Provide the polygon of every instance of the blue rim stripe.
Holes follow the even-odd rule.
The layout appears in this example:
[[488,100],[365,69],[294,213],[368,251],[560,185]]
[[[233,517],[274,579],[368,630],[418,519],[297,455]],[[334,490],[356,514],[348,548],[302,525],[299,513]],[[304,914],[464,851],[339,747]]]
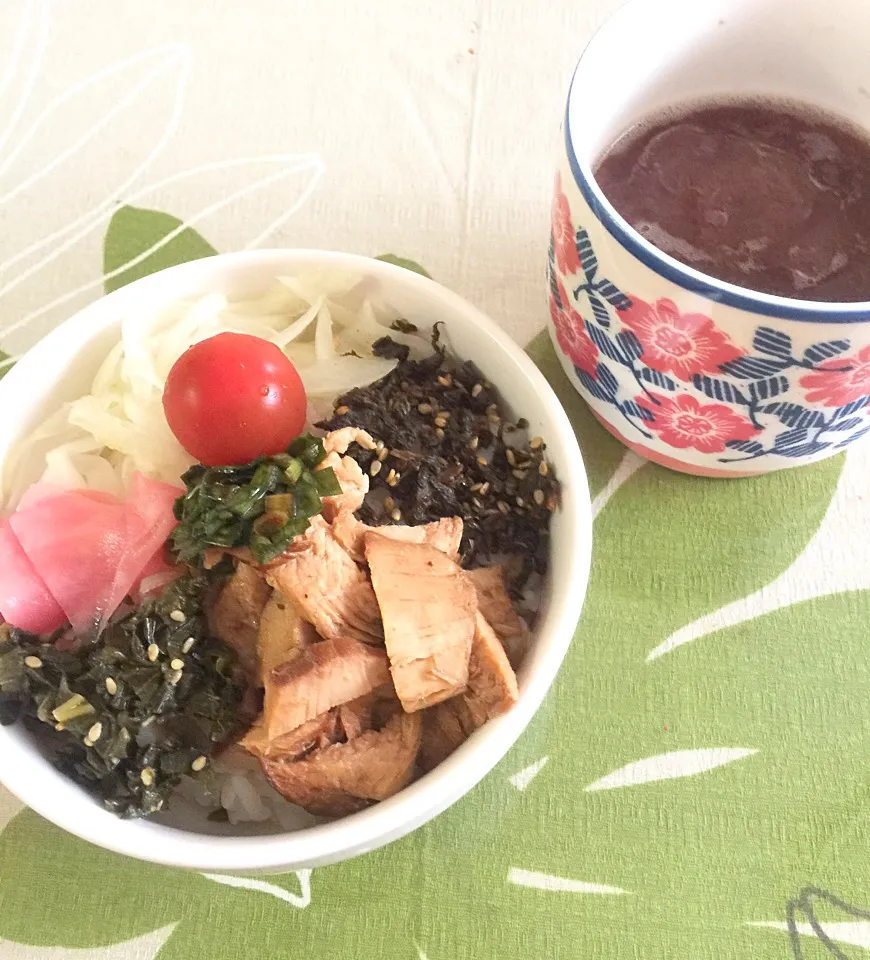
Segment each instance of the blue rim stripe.
[[574,89],[573,77],[567,100],[564,124],[565,145],[570,167],[576,184],[593,214],[619,244],[652,271],[686,290],[702,295],[713,301],[744,310],[780,319],[819,323],[852,324],[870,321],[870,303],[860,303],[839,305],[827,304],[827,309],[808,305],[804,306],[781,298],[764,299],[726,284],[720,284],[709,278],[694,276],[677,262],[666,256],[645,246],[638,234],[615,218],[595,191],[580,166],[573,148],[569,118]]

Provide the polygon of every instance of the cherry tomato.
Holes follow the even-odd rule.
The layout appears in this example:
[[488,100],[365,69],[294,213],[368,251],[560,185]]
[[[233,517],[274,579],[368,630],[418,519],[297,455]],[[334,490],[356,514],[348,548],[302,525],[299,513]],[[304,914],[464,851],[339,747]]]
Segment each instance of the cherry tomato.
[[250,335],[227,332],[213,336],[190,347],[176,362],[169,373],[163,393],[163,406],[170,429],[188,453],[207,466],[244,464],[259,456],[280,453],[302,432],[306,418],[307,403],[303,384],[294,366],[275,344]]

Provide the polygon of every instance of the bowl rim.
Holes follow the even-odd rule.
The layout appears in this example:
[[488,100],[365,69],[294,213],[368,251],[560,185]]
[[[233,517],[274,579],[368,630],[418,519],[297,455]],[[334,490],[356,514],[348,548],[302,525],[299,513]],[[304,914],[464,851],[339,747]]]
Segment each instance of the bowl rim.
[[[219,275],[224,268],[244,268],[287,257],[307,262],[290,270],[331,266],[403,283],[484,331],[519,374],[531,382],[541,400],[548,423],[548,442],[558,448],[573,480],[564,488],[561,512],[572,533],[572,551],[556,589],[550,589],[546,639],[534,672],[527,675],[519,702],[509,712],[476,731],[473,738],[437,768],[391,798],[342,819],[294,831],[261,836],[214,836],[145,821],[125,821],[105,812],[83,792],[82,797],[101,814],[77,821],[49,795],[49,791],[35,789],[31,775],[9,763],[3,765],[0,781],[27,806],[62,829],[107,850],[161,865],[220,873],[289,870],[332,863],[368,852],[405,835],[439,814],[474,787],[507,754],[538,709],[552,683],[572,642],[591,567],[592,511],[583,459],[569,418],[549,383],[527,354],[496,323],[462,297],[433,280],[387,262],[337,251],[276,248],[220,254],[171,267],[137,280],[94,301],[55,328],[26,353],[0,383],[0,396],[15,394],[17,404],[39,378],[42,358],[68,342],[70,347],[89,338],[91,314],[130,297],[132,292],[160,286],[170,276],[195,288],[198,275]],[[0,742],[0,754],[10,748]]]
[[665,279],[713,301],[742,310],[775,318],[802,322],[848,324],[870,322],[870,300],[842,302],[804,300],[765,293],[720,280],[685,264],[659,249],[629,224],[610,202],[597,183],[589,159],[578,159],[570,118],[581,109],[574,106],[576,98],[581,98],[579,77],[582,73],[588,53],[624,22],[629,22],[637,7],[648,0],[628,0],[600,25],[586,44],[576,64],[570,83],[563,125],[565,151],[574,181],[593,214],[617,242],[644,265]]

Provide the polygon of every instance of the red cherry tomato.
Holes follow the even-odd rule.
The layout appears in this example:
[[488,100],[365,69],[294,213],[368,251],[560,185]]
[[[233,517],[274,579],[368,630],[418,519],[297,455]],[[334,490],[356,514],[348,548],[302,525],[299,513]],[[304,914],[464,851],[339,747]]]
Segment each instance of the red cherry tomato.
[[169,373],[163,395],[163,407],[171,430],[188,453],[207,466],[244,464],[260,456],[282,452],[302,431],[306,418],[307,403],[303,384],[294,366],[275,344],[250,335],[225,332],[193,345],[179,358]]

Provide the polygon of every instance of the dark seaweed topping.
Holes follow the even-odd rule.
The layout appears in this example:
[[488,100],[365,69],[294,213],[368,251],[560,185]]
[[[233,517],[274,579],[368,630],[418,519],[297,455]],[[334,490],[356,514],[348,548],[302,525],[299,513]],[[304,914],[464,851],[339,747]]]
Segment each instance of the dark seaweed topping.
[[205,578],[184,577],[167,587],[162,595],[110,624],[97,641],[66,650],[4,624],[0,629],[0,720],[6,725],[20,719],[46,746],[57,767],[101,800],[106,808],[124,817],[141,817],[161,810],[183,774],[197,775],[217,748],[240,732],[239,712],[244,690],[233,651],[222,642],[206,634],[201,609],[207,585]]
[[172,546],[179,562],[195,565],[202,562],[204,551],[209,547],[249,547],[258,563],[266,563],[284,552],[293,538],[307,529],[310,517],[322,512],[322,497],[340,494],[342,490],[331,467],[314,470],[326,456],[321,438],[305,435],[294,440],[285,454],[259,458],[244,466],[192,467],[181,477],[188,491],[175,502],[175,515],[179,523],[171,535]]
[[[481,566],[508,554],[513,590],[520,590],[533,572],[544,574],[548,561],[550,516],[558,501],[558,485],[544,457],[545,446],[539,437],[527,442],[522,433],[528,426],[528,421],[510,422],[497,392],[472,362],[455,360],[443,347],[438,326],[433,332],[433,354],[421,360],[402,359],[393,371],[377,383],[350,391],[336,400],[334,417],[316,424],[327,431],[352,426],[367,430],[385,448],[370,451],[354,445],[351,453],[371,477],[371,490],[358,515],[372,525],[399,522],[414,525],[456,515],[463,517],[465,527],[460,556],[467,567]],[[386,336],[375,345],[380,356],[399,346]]]
[[410,354],[410,348],[406,345],[400,344],[395,341],[389,336],[385,336],[376,340],[372,346],[372,352],[374,356],[386,359],[395,359],[403,362],[407,360]]

